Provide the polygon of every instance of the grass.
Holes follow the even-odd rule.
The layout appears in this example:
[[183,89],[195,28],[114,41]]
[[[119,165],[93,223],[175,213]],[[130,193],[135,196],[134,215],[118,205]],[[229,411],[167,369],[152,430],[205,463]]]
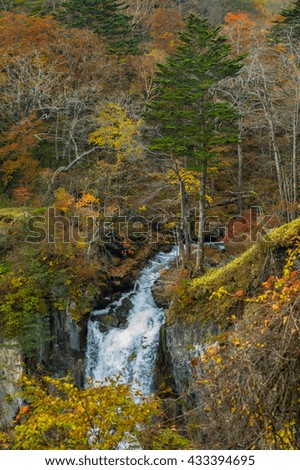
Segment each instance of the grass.
[[0,221],[7,222],[20,221],[25,219],[30,216],[41,214],[43,214],[45,210],[45,208],[41,208],[23,207],[17,206],[19,207],[10,207],[0,208]]

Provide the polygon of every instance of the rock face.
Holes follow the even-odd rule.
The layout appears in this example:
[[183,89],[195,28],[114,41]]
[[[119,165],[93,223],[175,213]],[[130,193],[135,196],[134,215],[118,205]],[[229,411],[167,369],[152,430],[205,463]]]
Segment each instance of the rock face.
[[151,291],[156,304],[159,308],[167,309],[169,307],[170,299],[168,299],[165,292],[166,292],[166,284],[164,279],[158,278],[155,282],[152,287]]
[[20,406],[21,400],[14,396],[18,389],[18,382],[22,376],[23,370],[21,353],[17,343],[11,340],[11,341],[0,342],[0,427],[4,427],[9,426],[16,415]]
[[169,359],[170,368],[173,379],[176,394],[185,398],[188,408],[201,405],[201,392],[197,383],[202,374],[200,357],[204,346],[204,337],[207,335],[216,335],[219,329],[214,325],[207,325],[203,326],[198,322],[193,322],[189,324],[182,325],[181,321],[170,325],[166,326],[166,330],[165,334],[166,340],[166,348]]
[[51,316],[50,323],[51,339],[49,347],[44,352],[43,356],[43,361],[51,374],[55,377],[59,377],[66,376],[70,371],[74,377],[76,385],[80,388],[84,387],[85,375],[85,361],[86,325],[79,326],[76,322],[72,320],[71,316],[68,311],[63,311],[53,310]]

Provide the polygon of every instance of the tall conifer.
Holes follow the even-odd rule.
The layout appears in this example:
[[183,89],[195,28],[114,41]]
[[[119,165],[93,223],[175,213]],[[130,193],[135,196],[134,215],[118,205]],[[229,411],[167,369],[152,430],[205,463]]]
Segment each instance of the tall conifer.
[[138,45],[140,38],[135,32],[132,23],[132,17],[126,14],[127,5],[124,2],[116,0],[65,0],[62,5],[62,9],[57,15],[58,20],[67,25],[78,28],[82,28],[86,27],[93,30],[96,34],[104,38],[108,41],[108,45],[110,52],[119,54],[130,53],[137,53]]
[[220,35],[220,28],[212,28],[207,20],[192,14],[187,19],[185,30],[180,34],[181,44],[173,54],[169,56],[166,63],[160,66],[156,77],[157,89],[157,95],[151,103],[147,116],[150,121],[154,121],[158,125],[159,135],[152,140],[152,149],[169,153],[178,157],[184,157],[189,163],[190,167],[199,169],[201,176],[201,187],[199,197],[199,215],[198,248],[196,270],[202,270],[204,265],[204,243],[206,188],[208,167],[219,153],[221,147],[237,140],[237,131],[234,125],[236,113],[230,104],[216,97],[216,86],[224,79],[235,76],[242,66],[242,57],[230,58],[230,46],[224,36]]

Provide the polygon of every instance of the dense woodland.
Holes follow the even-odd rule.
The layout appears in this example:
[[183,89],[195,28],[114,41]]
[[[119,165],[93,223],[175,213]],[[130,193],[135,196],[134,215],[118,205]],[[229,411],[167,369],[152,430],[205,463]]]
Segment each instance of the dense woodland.
[[[300,387],[299,364],[299,278],[300,230],[299,217],[300,83],[300,2],[267,0],[176,0],[97,0],[0,0],[0,342],[14,340],[21,347],[25,373],[21,390],[31,404],[22,407],[11,426],[2,426],[0,445],[3,449],[115,449],[125,436],[146,449],[179,449],[190,448],[299,449],[299,419]],[[169,322],[182,322],[183,327],[199,322],[218,325],[219,335],[208,338],[204,356],[191,359],[203,400],[195,410],[167,384],[158,397],[135,402],[129,387],[113,381],[99,388],[77,389],[71,377],[57,378],[38,355],[46,343],[51,348],[50,312],[67,312],[80,325],[106,292],[122,290],[125,277],[136,274],[146,260],[161,247],[165,249],[176,244],[180,252],[177,264],[166,277],[166,294],[172,305],[167,314]],[[204,243],[212,240],[225,242],[225,252],[216,251]],[[181,403],[175,416],[167,409],[170,402]],[[93,428],[94,440],[89,437]]]

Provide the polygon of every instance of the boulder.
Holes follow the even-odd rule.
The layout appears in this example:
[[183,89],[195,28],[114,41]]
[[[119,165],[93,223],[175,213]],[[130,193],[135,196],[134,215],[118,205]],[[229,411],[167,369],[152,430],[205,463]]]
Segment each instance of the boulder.
[[122,320],[126,320],[128,317],[129,313],[133,306],[133,304],[129,298],[127,297],[122,300],[121,305],[114,309],[114,314],[119,318]]
[[104,333],[109,331],[113,328],[118,327],[120,322],[119,321],[118,317],[114,314],[113,313],[110,313],[103,315],[100,317],[98,317],[100,331]]

